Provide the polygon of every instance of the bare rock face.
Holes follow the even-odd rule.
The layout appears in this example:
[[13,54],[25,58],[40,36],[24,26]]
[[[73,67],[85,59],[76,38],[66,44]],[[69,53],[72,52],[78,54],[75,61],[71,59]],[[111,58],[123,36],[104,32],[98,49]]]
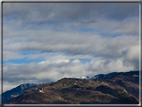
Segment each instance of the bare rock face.
[[102,78],[91,80],[80,79],[74,78],[64,78],[53,83],[48,83],[40,85],[34,88],[32,88],[28,90],[23,94],[17,97],[11,99],[5,102],[5,104],[138,104],[139,102],[138,97],[139,99],[139,84],[137,80],[138,75],[138,71],[132,72],[122,73],[109,74],[111,78],[107,77],[108,78]]

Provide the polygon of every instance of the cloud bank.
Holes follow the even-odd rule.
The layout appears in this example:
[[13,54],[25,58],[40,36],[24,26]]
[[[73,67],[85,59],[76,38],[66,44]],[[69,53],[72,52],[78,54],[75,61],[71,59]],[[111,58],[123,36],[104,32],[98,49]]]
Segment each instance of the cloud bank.
[[137,3],[4,3],[3,6],[3,56],[4,61],[3,74],[4,91],[12,88],[12,85],[15,86],[24,82],[32,82],[36,83],[45,82],[52,82],[64,77],[92,76],[99,74],[107,73],[112,72],[122,72],[139,69],[139,4]]

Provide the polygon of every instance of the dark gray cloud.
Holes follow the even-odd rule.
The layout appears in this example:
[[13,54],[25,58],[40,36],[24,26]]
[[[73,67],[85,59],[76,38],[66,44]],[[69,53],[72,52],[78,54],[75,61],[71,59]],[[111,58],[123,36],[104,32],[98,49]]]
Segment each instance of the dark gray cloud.
[[88,20],[96,18],[107,18],[115,20],[123,20],[128,17],[138,16],[139,14],[139,4],[137,3],[4,3],[4,18],[21,18],[25,20],[30,22],[32,21],[36,22],[41,21],[62,20],[73,20],[73,21],[87,18]]
[[[138,20],[139,14],[139,4],[135,3],[4,3],[4,16],[4,24],[13,24],[13,28],[15,28],[15,30],[26,29],[51,29],[57,31],[62,31],[79,30],[80,28],[91,29],[95,30],[95,32],[103,32],[108,35],[114,35],[122,33],[132,34],[131,32],[138,34],[137,32],[138,26],[137,27],[138,22],[135,22]],[[132,22],[130,23],[127,22]]]

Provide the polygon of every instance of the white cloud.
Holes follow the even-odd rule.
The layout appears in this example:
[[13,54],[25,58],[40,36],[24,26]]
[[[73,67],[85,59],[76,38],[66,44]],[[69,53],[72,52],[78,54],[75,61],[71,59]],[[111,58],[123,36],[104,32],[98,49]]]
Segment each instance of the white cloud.
[[3,57],[4,61],[6,61],[14,59],[20,59],[24,58],[24,56],[12,51],[3,51]]
[[75,59],[74,61],[73,59],[73,63],[80,63],[80,60]]
[[129,60],[139,60],[140,46],[138,45],[133,46],[129,47],[129,48],[126,54],[126,58]]
[[[36,64],[36,62],[28,64],[19,64],[15,65],[10,63],[5,64],[4,67],[4,73],[3,71],[4,77],[4,83],[7,82],[7,83],[16,84],[14,83],[19,84],[26,80],[28,82],[32,82],[36,81],[36,82],[36,83],[40,83],[42,81],[50,82],[52,81],[56,81],[64,77],[78,77],[83,75],[85,76],[89,76],[91,77],[97,74],[103,73],[118,72],[116,71],[123,72],[132,70],[135,68],[132,66],[127,66],[123,64],[123,59],[119,59],[113,60],[114,59],[108,60],[100,58],[95,58],[90,62],[88,62],[84,64],[82,63],[77,59],[73,60],[74,61],[65,60],[61,59],[60,61],[58,60],[54,60],[51,62],[46,63],[45,61],[43,64],[43,61],[39,63],[38,61]],[[6,87],[5,87],[5,83],[4,85],[5,88],[6,90],[7,84]],[[37,80],[39,81],[37,82],[36,80]],[[58,63],[55,63],[56,62]]]
[[54,63],[52,64],[56,63],[54,64],[58,63],[56,64],[61,63],[68,63],[69,61],[69,59],[59,59],[61,60],[50,61],[50,63],[47,59],[47,61],[42,61],[38,63],[40,64],[44,64],[47,63],[45,64]]
[[[27,36],[20,36],[22,37],[17,36],[17,38],[7,38],[4,43],[4,52],[10,52],[11,50],[11,55],[15,53],[12,51],[19,52],[26,52],[30,51],[45,52],[67,52],[67,54],[78,55],[89,55],[87,54],[95,55],[99,53],[99,54],[103,56],[104,55],[119,56],[121,55],[121,51],[131,46],[139,44],[138,43],[138,36],[127,36],[123,35],[119,37],[111,38],[107,38],[106,36],[102,36],[91,33],[85,33],[71,32],[73,33],[63,32],[43,31],[35,31],[35,34],[33,30],[31,33],[27,34]],[[7,59],[7,61],[10,56],[5,54],[4,61],[6,57]],[[19,57],[23,58],[22,57],[21,55],[16,55],[16,52],[15,54],[15,58]],[[41,55],[46,55],[44,54],[38,53]],[[21,37],[22,41],[21,42],[20,39]],[[35,54],[33,57],[36,56]],[[19,40],[20,41],[17,40],[19,38]]]
[[122,72],[129,71],[134,69],[134,67],[132,66],[127,66],[123,64],[123,59],[114,59],[116,60],[110,59],[106,60],[101,58],[96,58],[91,61],[91,66],[90,64],[89,70],[96,71],[98,73],[102,73],[103,70],[103,73],[115,72],[119,72],[117,71]]

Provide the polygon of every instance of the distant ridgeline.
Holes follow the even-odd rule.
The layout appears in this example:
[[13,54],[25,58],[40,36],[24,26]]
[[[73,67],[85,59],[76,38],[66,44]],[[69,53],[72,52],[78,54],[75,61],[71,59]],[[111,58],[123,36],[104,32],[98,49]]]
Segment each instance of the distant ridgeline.
[[[130,71],[128,72],[114,72],[107,74],[99,74],[89,79],[90,80],[97,80],[101,79],[99,80],[104,79],[105,80],[110,79],[116,76],[122,77],[121,76],[123,77],[124,76],[136,76],[136,78],[135,82],[138,83],[139,83],[139,78],[138,74],[139,76],[139,71]],[[130,80],[128,81],[132,81],[134,80]]]
[[[91,78],[84,77],[74,78],[63,78],[55,82],[42,84],[37,86],[35,85],[31,86],[33,85],[26,85],[30,87],[21,89],[21,85],[3,94],[5,103],[3,104],[138,104],[139,102],[139,71],[131,71],[129,72],[115,72],[107,74],[100,74],[95,76]],[[15,92],[19,92],[21,94],[19,94]],[[14,90],[16,91],[12,91],[12,90]]]

